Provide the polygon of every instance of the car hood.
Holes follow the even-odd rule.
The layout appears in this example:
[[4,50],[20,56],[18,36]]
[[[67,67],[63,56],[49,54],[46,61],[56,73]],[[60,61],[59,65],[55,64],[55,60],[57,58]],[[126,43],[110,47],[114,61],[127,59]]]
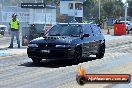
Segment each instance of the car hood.
[[49,43],[54,44],[70,44],[78,38],[80,37],[76,37],[64,36],[48,36],[46,37],[40,37],[32,40],[29,42],[34,44],[38,43],[42,43],[49,44]]

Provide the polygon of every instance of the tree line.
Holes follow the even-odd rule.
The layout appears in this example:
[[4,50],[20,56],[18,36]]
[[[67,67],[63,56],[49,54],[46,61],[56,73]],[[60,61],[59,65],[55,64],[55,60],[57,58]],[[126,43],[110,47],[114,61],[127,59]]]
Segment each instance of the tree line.
[[[116,18],[122,16],[124,16],[125,12],[125,8],[124,3],[120,0],[100,0],[101,2],[100,6],[101,12],[101,16],[106,17],[112,17]],[[99,3],[98,0],[86,0],[86,2],[84,2],[84,16],[85,18],[89,18],[93,16],[94,17],[98,17],[99,9],[98,11],[99,7]],[[131,4],[132,1],[127,3],[129,4],[128,10],[129,12],[128,11],[128,16],[132,16],[131,14],[132,12],[131,7],[132,9],[132,2]]]

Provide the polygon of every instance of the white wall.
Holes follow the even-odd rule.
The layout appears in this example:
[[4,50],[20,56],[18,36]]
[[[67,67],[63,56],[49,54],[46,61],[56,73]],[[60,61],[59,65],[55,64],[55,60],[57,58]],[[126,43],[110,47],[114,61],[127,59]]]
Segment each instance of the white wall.
[[[20,22],[28,22],[29,20],[30,15],[29,12],[17,12],[17,18],[18,18]],[[4,12],[3,10],[2,15],[2,22],[10,22],[10,21],[12,18],[12,14],[16,13],[14,12]]]
[[[56,9],[47,9],[42,11],[42,10],[33,10],[33,9],[31,9],[30,14],[32,15],[30,16],[30,23],[42,23],[42,24],[45,24],[46,23],[46,24],[55,24],[56,23]],[[46,11],[46,14],[45,14],[45,11]],[[46,18],[46,20],[45,19]],[[46,21],[46,22],[45,22]]]
[[[82,3],[84,2],[76,1],[60,1],[60,13],[63,14],[68,14],[69,16],[82,17],[83,17],[83,9],[81,10],[75,10],[75,3]],[[73,3],[73,9],[69,9],[69,3]]]
[[28,22],[29,21],[30,13],[29,15],[29,10],[27,9],[23,9],[19,7],[15,6],[8,6],[10,7],[3,8],[1,12],[2,16],[2,22],[10,22],[10,21],[12,18],[12,14],[15,13],[17,14],[17,18],[18,18],[20,22]]

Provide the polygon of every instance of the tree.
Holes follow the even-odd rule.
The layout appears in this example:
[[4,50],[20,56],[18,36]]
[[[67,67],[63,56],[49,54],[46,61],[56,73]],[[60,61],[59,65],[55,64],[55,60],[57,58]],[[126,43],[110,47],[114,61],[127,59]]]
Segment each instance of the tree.
[[132,1],[129,1],[128,4],[128,16],[131,16],[132,18]]
[[104,2],[102,6],[103,11],[103,15],[109,17],[118,17],[123,15],[123,3],[119,0],[120,1],[112,0],[108,0]]
[[84,12],[83,11],[85,19],[87,19],[91,17],[92,15],[93,17],[93,11],[97,1],[95,0],[86,0],[83,5],[84,10],[83,8]]
[[[124,3],[123,5],[122,0],[100,0],[101,2],[101,16],[106,17],[117,17],[125,15],[123,13],[124,10],[123,9]],[[98,17],[99,7],[98,9],[99,5],[99,4],[98,0],[86,0],[83,5],[84,9],[84,18],[86,18],[87,19],[92,17],[97,18]]]

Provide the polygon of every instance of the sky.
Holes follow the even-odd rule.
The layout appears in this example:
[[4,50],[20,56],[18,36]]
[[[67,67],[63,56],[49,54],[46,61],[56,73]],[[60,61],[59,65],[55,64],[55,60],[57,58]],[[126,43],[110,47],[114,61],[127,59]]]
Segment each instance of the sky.
[[127,2],[125,1],[127,0],[122,0],[123,3]]

